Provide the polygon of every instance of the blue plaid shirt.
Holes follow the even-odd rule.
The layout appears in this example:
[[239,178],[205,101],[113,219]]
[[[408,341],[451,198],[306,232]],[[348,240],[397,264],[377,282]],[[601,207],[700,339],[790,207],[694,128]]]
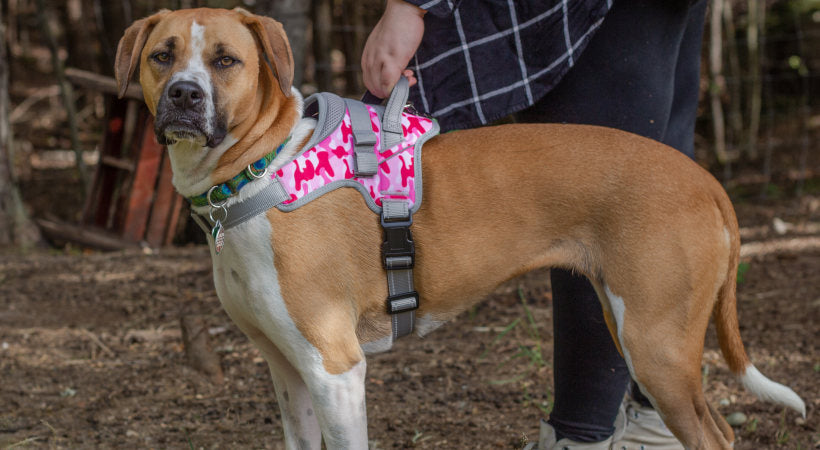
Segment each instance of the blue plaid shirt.
[[532,105],[556,85],[574,63],[602,21],[613,0],[465,0],[404,0],[429,12],[424,16],[425,34],[415,56],[408,67],[414,71],[419,83],[411,89],[410,98],[417,110],[437,118],[443,131],[473,127],[486,124]]

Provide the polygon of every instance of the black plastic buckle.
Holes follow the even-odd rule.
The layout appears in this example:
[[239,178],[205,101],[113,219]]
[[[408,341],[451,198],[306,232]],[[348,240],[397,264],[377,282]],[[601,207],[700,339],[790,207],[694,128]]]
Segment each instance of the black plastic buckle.
[[387,270],[397,270],[413,268],[415,257],[415,248],[410,229],[410,225],[412,225],[412,219],[401,221],[385,221],[383,217],[381,222],[384,232],[384,240],[381,247],[383,267]]
[[415,310],[419,308],[419,294],[415,291],[404,293],[387,297],[387,312],[390,314],[397,314]]

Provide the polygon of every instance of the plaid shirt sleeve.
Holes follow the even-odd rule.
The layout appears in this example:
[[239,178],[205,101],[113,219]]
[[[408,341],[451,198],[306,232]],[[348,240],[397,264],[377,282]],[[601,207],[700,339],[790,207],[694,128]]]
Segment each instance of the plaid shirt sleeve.
[[557,84],[574,63],[610,8],[612,0],[475,0],[459,3],[455,0],[406,0],[428,11],[425,17],[425,34],[415,56],[409,64],[419,82],[411,89],[410,98],[417,109],[435,117],[439,122],[443,131],[480,126],[526,108],[538,100]]
[[403,0],[408,3],[412,4],[428,12],[429,13],[439,17],[444,17],[452,15],[454,9],[458,7],[460,0]]

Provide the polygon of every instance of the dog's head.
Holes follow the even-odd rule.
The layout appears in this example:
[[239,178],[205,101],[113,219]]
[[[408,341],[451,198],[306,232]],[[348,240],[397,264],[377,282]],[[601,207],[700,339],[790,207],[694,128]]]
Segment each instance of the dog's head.
[[127,29],[118,46],[115,70],[120,97],[124,94],[137,66],[145,100],[150,110],[155,116],[155,132],[161,143],[168,144],[181,140],[193,141],[212,148],[222,142],[228,131],[249,117],[260,87],[281,90],[282,95],[290,96],[293,76],[293,60],[290,48],[281,24],[270,18],[254,15],[242,9],[221,10],[203,9],[172,11],[164,10],[136,22]]

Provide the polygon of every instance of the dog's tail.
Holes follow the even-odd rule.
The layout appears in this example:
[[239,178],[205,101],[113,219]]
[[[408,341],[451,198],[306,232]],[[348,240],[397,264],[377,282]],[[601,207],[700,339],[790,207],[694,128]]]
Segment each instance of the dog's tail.
[[719,290],[716,304],[713,311],[713,315],[720,347],[730,369],[735,375],[739,377],[744,387],[760,399],[789,407],[806,416],[806,411],[804,402],[793,390],[786,386],[775,382],[764,376],[751,362],[746,353],[745,348],[740,336],[736,299],[737,276],[740,256],[740,241],[736,216],[728,198],[722,190],[716,201],[723,216],[730,243],[730,262],[726,280]]

